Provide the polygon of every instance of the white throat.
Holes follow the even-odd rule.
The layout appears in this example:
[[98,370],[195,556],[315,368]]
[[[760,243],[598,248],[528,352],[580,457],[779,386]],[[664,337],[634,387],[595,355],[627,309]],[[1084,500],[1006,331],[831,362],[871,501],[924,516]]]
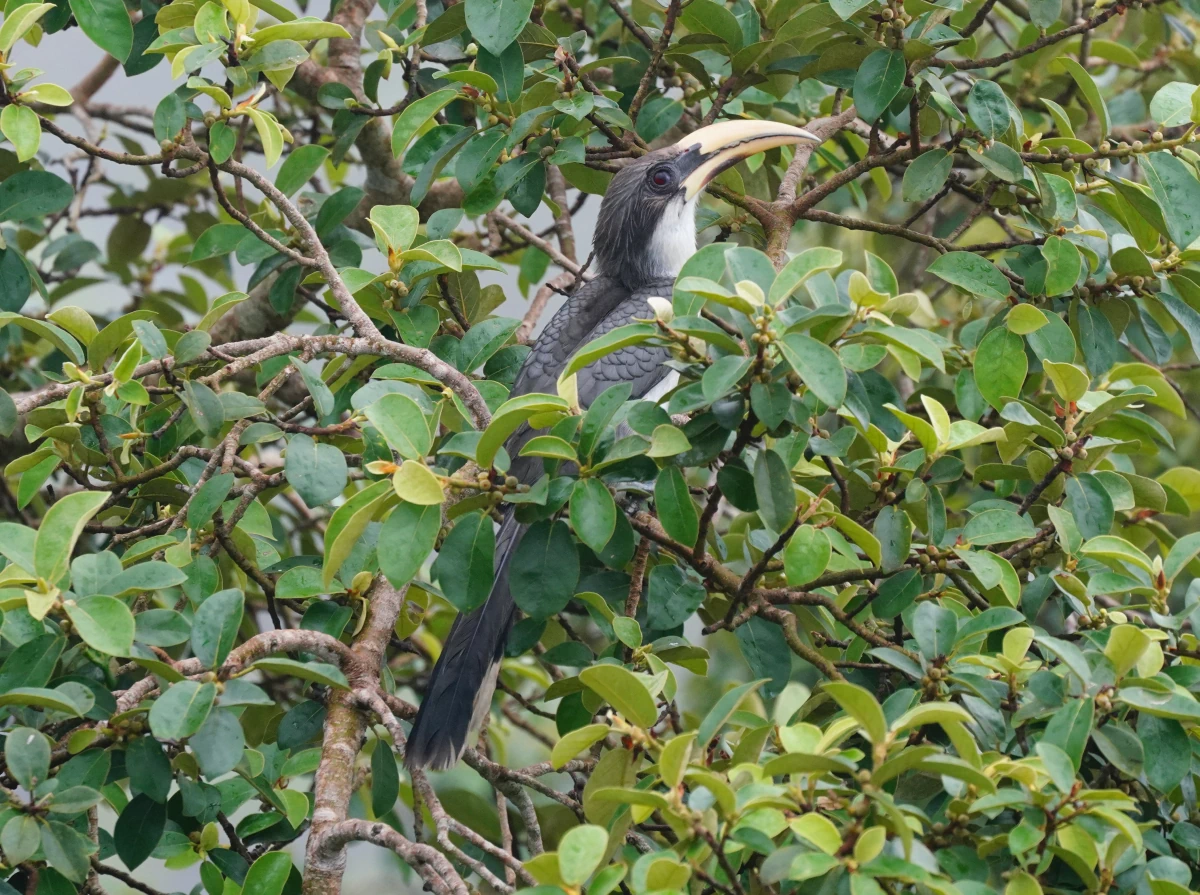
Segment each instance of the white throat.
[[695,211],[697,196],[690,200],[676,199],[668,204],[651,238],[650,255],[656,265],[655,274],[664,278],[676,278],[684,264],[696,252]]

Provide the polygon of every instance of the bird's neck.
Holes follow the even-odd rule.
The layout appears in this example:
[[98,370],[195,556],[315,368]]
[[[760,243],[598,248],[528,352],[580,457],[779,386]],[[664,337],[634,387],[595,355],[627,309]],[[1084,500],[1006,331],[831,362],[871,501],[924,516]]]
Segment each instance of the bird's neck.
[[653,233],[647,254],[654,279],[675,279],[688,259],[696,252],[695,213],[695,200],[685,202],[673,202],[668,206]]
[[609,234],[602,247],[597,233],[597,259],[599,271],[634,290],[676,279],[687,260],[696,252],[695,213],[696,201],[673,202],[668,205],[647,238],[645,229],[614,232]]

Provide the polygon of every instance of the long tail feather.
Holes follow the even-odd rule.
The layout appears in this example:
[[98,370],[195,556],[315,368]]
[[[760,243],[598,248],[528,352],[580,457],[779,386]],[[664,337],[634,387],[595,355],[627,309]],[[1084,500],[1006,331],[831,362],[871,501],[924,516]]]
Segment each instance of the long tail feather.
[[410,768],[448,769],[458,762],[474,733],[478,731],[488,714],[507,640],[514,621],[515,607],[508,585],[507,565],[524,529],[509,515],[501,527],[497,544],[496,579],[488,599],[478,608],[455,619],[435,666],[408,740],[405,763]]

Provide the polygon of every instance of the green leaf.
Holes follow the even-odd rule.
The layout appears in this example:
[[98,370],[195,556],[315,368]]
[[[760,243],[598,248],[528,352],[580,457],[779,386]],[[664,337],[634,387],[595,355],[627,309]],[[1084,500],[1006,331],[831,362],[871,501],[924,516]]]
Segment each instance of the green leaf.
[[552,749],[550,761],[552,766],[557,769],[561,768],[577,755],[605,737],[612,730],[607,724],[593,724],[572,731],[562,736]]
[[787,684],[791,675],[791,652],[783,632],[779,625],[756,616],[751,618],[734,631],[743,656],[747,661],[752,677],[768,679],[762,691],[765,698],[770,699],[779,695]]
[[560,841],[558,848],[558,858],[559,872],[563,882],[570,886],[579,887],[588,880],[604,859],[608,846],[608,834],[604,827],[588,824],[584,824],[570,828]]
[[205,668],[216,669],[223,663],[231,650],[242,620],[244,604],[244,595],[240,589],[226,589],[208,596],[196,611],[193,621],[191,641],[193,652]]
[[200,683],[189,679],[173,683],[168,690],[156,699],[150,710],[149,719],[151,730],[159,740],[182,740],[196,733],[205,721],[217,696],[215,684],[210,682]]
[[1111,496],[1097,477],[1090,473],[1081,473],[1066,479],[1066,499],[1064,505],[1074,519],[1080,533],[1086,539],[1108,534],[1113,524],[1115,512]]
[[[81,347],[74,337],[64,330],[53,324],[39,319],[23,317],[15,313],[0,312],[0,330],[11,323],[50,343],[60,350],[77,365],[84,363],[84,356]],[[10,181],[16,178],[11,178],[0,185],[0,190]]]
[[984,257],[969,252],[955,251],[941,255],[928,266],[927,271],[969,293],[996,300],[1005,300],[1011,291],[1008,280],[998,268]]
[[606,389],[592,401],[584,414],[579,428],[578,449],[580,455],[590,460],[594,453],[596,445],[619,409],[628,399],[632,392],[632,385],[628,383],[614,385]]
[[1072,402],[1077,401],[1085,395],[1090,385],[1090,378],[1087,371],[1071,363],[1058,363],[1048,360],[1042,360],[1043,368],[1059,396],[1064,401]]
[[461,612],[468,612],[483,604],[491,590],[494,578],[495,537],[491,518],[479,512],[471,512],[459,518],[443,543],[434,567],[434,572],[447,599]]
[[377,546],[380,570],[395,587],[399,588],[409,583],[418,574],[434,547],[441,527],[441,505],[422,506],[408,503],[402,503],[394,509],[381,526]]
[[1105,645],[1104,654],[1112,664],[1118,680],[1131,670],[1150,646],[1151,640],[1143,630],[1131,624],[1120,624],[1112,628],[1108,641]]
[[907,202],[923,202],[935,196],[945,184],[953,167],[953,156],[943,149],[935,148],[924,152],[914,160],[905,170],[902,181],[902,199]]
[[689,450],[692,446],[685,433],[676,426],[669,424],[662,424],[655,427],[651,435],[651,443],[646,455],[652,458],[659,458],[674,457]]
[[365,408],[363,412],[394,449],[405,459],[417,460],[426,456],[432,447],[432,437],[428,421],[415,400],[405,394],[391,393]]
[[320,417],[325,417],[333,412],[335,405],[335,399],[333,393],[320,377],[305,363],[293,358],[292,365],[300,374],[303,381],[313,400],[315,409]]
[[179,363],[189,362],[203,355],[208,349],[212,340],[210,334],[201,330],[194,330],[181,336],[174,346],[173,353],[175,360]]
[[1046,314],[1032,304],[1022,303],[1012,308],[1005,318],[1005,325],[1011,331],[1019,335],[1026,335],[1036,331],[1046,325],[1048,321]]
[[527,394],[508,399],[495,411],[491,422],[481,437],[476,448],[476,462],[483,468],[491,467],[497,453],[510,434],[531,417],[539,414],[568,411],[568,405],[562,398],[541,394]]
[[3,850],[6,860],[14,865],[22,863],[33,857],[41,843],[41,831],[35,818],[28,815],[19,815],[11,818],[0,831],[0,846]]
[[236,481],[236,476],[232,473],[222,473],[212,477],[197,490],[188,506],[187,521],[189,527],[195,529],[203,527],[214,515],[226,498]]
[[998,588],[1007,602],[1014,606],[1019,602],[1021,589],[1020,580],[1011,563],[1000,555],[986,551],[961,548],[956,548],[957,555],[964,561],[986,591]]
[[969,619],[961,621],[957,632],[956,643],[960,643],[976,636],[1016,625],[1022,625],[1025,621],[1024,615],[1017,610],[1010,607],[998,607],[988,609]]
[[1188,248],[1200,235],[1200,184],[1191,167],[1168,152],[1160,151],[1139,156],[1140,166],[1162,212],[1171,240],[1181,249]]
[[854,684],[839,682],[827,682],[821,688],[828,694],[852,717],[859,723],[871,743],[877,745],[884,743],[887,737],[888,725],[882,709],[873,695],[862,687]]
[[574,354],[562,374],[563,378],[569,377],[600,358],[624,348],[644,343],[658,334],[657,325],[650,323],[631,323],[611,330],[603,335],[589,342]]
[[393,486],[396,494],[404,501],[424,506],[440,505],[445,497],[441,480],[427,467],[415,460],[405,460],[393,476]]
[[42,850],[50,866],[68,879],[80,884],[84,881],[90,869],[89,855],[96,851],[97,846],[84,835],[73,828],[62,823],[51,820],[42,827]]
[[786,464],[776,451],[763,448],[756,456],[753,469],[754,486],[759,506],[759,513],[765,523],[776,532],[784,532],[795,518],[797,503],[794,486]]
[[1015,506],[1012,510],[1001,508],[987,510],[972,517],[963,528],[961,538],[973,546],[989,546],[995,544],[1009,543],[1036,535],[1036,529],[1031,520],[1025,515],[1018,515]]
[[1076,781],[1076,770],[1070,758],[1065,751],[1055,744],[1046,741],[1042,741],[1036,744],[1036,752],[1041,759],[1055,786],[1061,793],[1070,793]]
[[374,207],[368,220],[374,232],[377,247],[385,256],[389,250],[403,252],[409,248],[416,236],[420,221],[417,210],[411,206],[404,205],[386,206],[380,205]]
[[372,813],[377,817],[384,815],[393,808],[398,797],[400,783],[395,754],[385,740],[378,740],[371,756],[371,797]]
[[425,124],[432,119],[434,115],[459,96],[457,89],[442,89],[422,97],[409,104],[397,117],[393,128],[391,145],[393,155],[399,158],[407,149],[409,144]]
[[281,895],[293,868],[291,857],[287,852],[277,851],[267,853],[256,859],[247,873],[241,891],[243,895]]
[[78,600],[64,600],[64,608],[78,634],[89,646],[104,654],[115,656],[127,656],[131,654],[135,630],[135,621],[132,613],[124,603],[114,597],[95,595]]
[[0,437],[7,438],[15,429],[19,418],[15,403],[7,391],[0,389]]
[[655,504],[659,518],[664,530],[671,537],[689,547],[695,544],[699,534],[699,514],[690,496],[687,484],[680,469],[674,466],[668,466],[660,471],[655,484]]
[[611,539],[616,527],[617,507],[610,491],[598,478],[578,479],[572,491],[569,512],[571,526],[577,536],[595,552],[600,553]]
[[307,434],[294,434],[288,440],[284,471],[288,482],[309,508],[316,508],[326,505],[345,490],[348,474],[345,456],[335,445],[317,442]]
[[386,481],[379,481],[357,492],[337,509],[330,519],[324,538],[322,581],[325,587],[332,587],[335,577],[368,527],[394,499]]
[[4,753],[9,773],[24,789],[33,790],[36,785],[44,782],[48,779],[51,756],[51,745],[47,737],[33,728],[18,727],[9,731],[5,739]]
[[1079,550],[1082,555],[1095,557],[1115,563],[1130,563],[1139,567],[1148,573],[1153,573],[1154,569],[1152,561],[1144,552],[1123,538],[1109,535],[1101,535],[1088,539]]
[[186,380],[184,384],[183,398],[197,427],[205,436],[216,436],[222,429],[225,422],[224,408],[219,398],[213,390],[203,383],[195,380]]
[[1143,745],[1145,755],[1153,758],[1145,764],[1144,770],[1151,785],[1161,793],[1170,793],[1190,771],[1191,756],[1190,739],[1185,729],[1177,720],[1145,714],[1138,717],[1137,734]]
[[157,360],[167,357],[171,352],[160,330],[151,322],[144,320],[132,320],[131,328],[146,353]]
[[668,563],[657,565],[651,570],[646,595],[647,606],[646,619],[647,627],[655,631],[668,631],[682,625],[698,608],[704,600],[706,594],[704,588],[679,567]]
[[827,406],[832,409],[840,407],[846,396],[846,374],[839,357],[828,345],[801,333],[788,333],[777,343],[783,357],[802,379],[807,387]]
[[466,23],[472,34],[483,48],[494,55],[501,55],[516,39],[528,22],[534,0],[466,0]]
[[40,122],[36,113],[29,106],[7,105],[0,114],[0,130],[11,143],[16,151],[18,161],[23,162],[27,161],[36,155],[40,144],[41,134]]
[[912,521],[904,511],[894,506],[887,506],[882,509],[876,518],[874,534],[880,544],[882,560],[881,567],[886,571],[896,570],[907,561],[911,544],[912,528]]
[[981,395],[998,411],[1007,403],[1004,398],[1018,398],[1029,368],[1023,339],[1006,328],[998,327],[986,335],[977,349],[974,364],[975,378]]
[[260,46],[276,40],[284,39],[304,42],[330,38],[349,39],[351,36],[343,26],[313,17],[302,17],[265,27],[253,32],[252,36],[256,45]]
[[802,252],[790,259],[772,282],[768,296],[768,303],[774,306],[778,306],[792,296],[796,291],[808,278],[821,271],[835,269],[841,266],[843,259],[843,252],[827,247],[813,247]]
[[476,58],[476,69],[490,76],[496,85],[496,98],[502,102],[516,102],[520,97],[524,81],[524,71],[525,63],[519,45],[513,42],[501,54],[494,54],[482,47]]
[[1172,81],[1159,88],[1150,102],[1150,114],[1153,120],[1164,127],[1175,127],[1189,123],[1192,110],[1192,98],[1197,89],[1194,85],[1180,81]]
[[906,69],[904,53],[895,50],[879,49],[867,56],[859,67],[854,81],[853,94],[856,108],[860,117],[870,124],[878,119],[897,96],[903,86]]
[[327,148],[312,143],[297,148],[288,154],[276,176],[275,185],[285,196],[291,196],[299,190],[316,174],[330,154]]
[[39,527],[34,545],[34,572],[50,584],[57,584],[67,572],[73,549],[86,524],[101,508],[107,501],[108,495],[104,492],[79,491],[59,499],[45,514]]
[[74,190],[65,180],[51,173],[35,170],[24,170],[8,176],[0,185],[0,221],[21,221],[50,216],[66,208],[74,197]]
[[23,93],[23,98],[29,102],[35,102],[51,106],[65,107],[72,105],[73,99],[69,91],[56,84],[46,83],[28,87]]
[[981,134],[986,140],[999,140],[1008,129],[1011,123],[1007,98],[999,85],[989,80],[977,80],[972,86],[967,99],[967,112]]
[[913,616],[911,624],[912,632],[922,655],[927,659],[948,655],[953,648],[957,634],[957,618],[953,612],[931,601],[927,601],[920,604]]
[[70,6],[76,20],[85,34],[98,46],[123,64],[128,58],[133,46],[133,24],[122,0],[70,0]]
[[730,355],[717,360],[705,370],[701,380],[703,398],[709,403],[713,403],[731,391],[740,381],[750,368],[751,358]]
[[1098,87],[1092,77],[1080,63],[1069,57],[1063,57],[1056,59],[1051,65],[1051,72],[1056,66],[1066,71],[1075,81],[1088,105],[1096,116],[1098,121],[1101,139],[1107,137],[1110,129],[1110,120],[1107,107]]
[[829,539],[822,529],[818,529],[811,525],[803,525],[798,528],[789,541],[783,556],[785,576],[789,586],[802,587],[820,577],[828,568],[832,550]]
[[18,687],[0,692],[0,706],[10,705],[29,706],[34,706],[48,710],[62,712],[77,717],[82,716],[79,708],[66,693],[56,690],[46,689],[38,687]]
[[1090,698],[1069,700],[1064,707],[1051,716],[1044,733],[1043,741],[1056,745],[1070,757],[1073,766],[1077,772],[1090,735],[1094,714],[1094,700]]
[[575,593],[579,577],[579,558],[576,546],[565,523],[548,520],[542,520],[531,525],[522,537],[513,554],[509,567],[509,583],[514,600],[521,609],[534,618],[547,618],[562,611]]
[[0,52],[7,56],[14,45],[34,26],[43,15],[55,8],[55,4],[49,3],[28,3],[12,7],[6,11],[3,24],[0,28]]
[[702,750],[706,750],[713,739],[737,710],[742,701],[767,682],[763,680],[758,680],[736,686],[723,694],[702,721],[697,731],[696,745]]
[[246,236],[247,230],[239,224],[216,224],[203,231],[195,242],[189,257],[189,264],[215,257],[226,255],[236,250],[239,244]]
[[579,679],[631,723],[647,729],[653,726],[659,716],[654,699],[640,678],[623,667],[608,664],[592,666],[580,672]]
[[1062,237],[1050,236],[1046,240],[1041,250],[1047,266],[1044,288],[1047,295],[1052,296],[1064,294],[1074,287],[1082,268],[1082,258],[1076,246]]
[[188,743],[205,777],[215,779],[231,771],[242,759],[246,745],[243,731],[237,715],[228,709],[214,708],[198,731],[190,737]]
[[114,827],[113,836],[117,854],[125,866],[132,870],[141,865],[155,849],[165,830],[167,815],[166,805],[158,803],[143,793],[134,797],[122,811]]
[[321,662],[302,662],[285,658],[274,657],[257,660],[252,667],[274,674],[311,681],[336,689],[349,689],[348,681],[340,669],[333,665]]
[[1163,562],[1163,574],[1168,583],[1173,582],[1177,576],[1200,552],[1200,532],[1193,532],[1179,538],[1170,549]]
[[174,779],[170,761],[159,742],[153,736],[143,736],[135,739],[129,743],[125,753],[126,767],[129,773],[131,794],[135,795],[144,793],[157,802],[165,804],[168,800]]
[[[250,109],[245,113],[252,121],[263,147],[263,152],[268,168],[272,167],[278,160],[282,152],[283,138],[279,123],[271,114],[254,109]],[[307,56],[300,47],[300,52]]]

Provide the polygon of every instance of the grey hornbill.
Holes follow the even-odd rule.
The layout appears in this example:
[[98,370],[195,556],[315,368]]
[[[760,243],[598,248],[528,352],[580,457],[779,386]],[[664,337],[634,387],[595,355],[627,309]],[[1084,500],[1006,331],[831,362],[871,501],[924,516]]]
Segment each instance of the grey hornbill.
[[[819,139],[801,128],[765,121],[737,120],[717,123],[697,130],[675,144],[646,154],[620,170],[613,178],[600,208],[594,240],[597,275],[574,293],[548,323],[519,371],[511,394],[555,393],[559,375],[576,349],[620,325],[653,316],[647,298],[672,295],[673,283],[684,263],[695,251],[695,208],[698,195],[713,178],[742,159],[770,148]],[[406,762],[410,768],[447,769],[455,764],[487,715],[516,608],[508,584],[508,563],[524,529],[507,510],[497,541],[495,582],[485,604],[455,619],[433,672],[408,740]],[[632,383],[632,398],[658,398],[669,389],[666,349],[633,346],[604,357],[577,373],[578,398],[585,407],[609,386],[623,382]],[[531,485],[543,467],[540,458],[517,456],[531,432],[524,426],[505,445],[512,462],[509,474]]]

